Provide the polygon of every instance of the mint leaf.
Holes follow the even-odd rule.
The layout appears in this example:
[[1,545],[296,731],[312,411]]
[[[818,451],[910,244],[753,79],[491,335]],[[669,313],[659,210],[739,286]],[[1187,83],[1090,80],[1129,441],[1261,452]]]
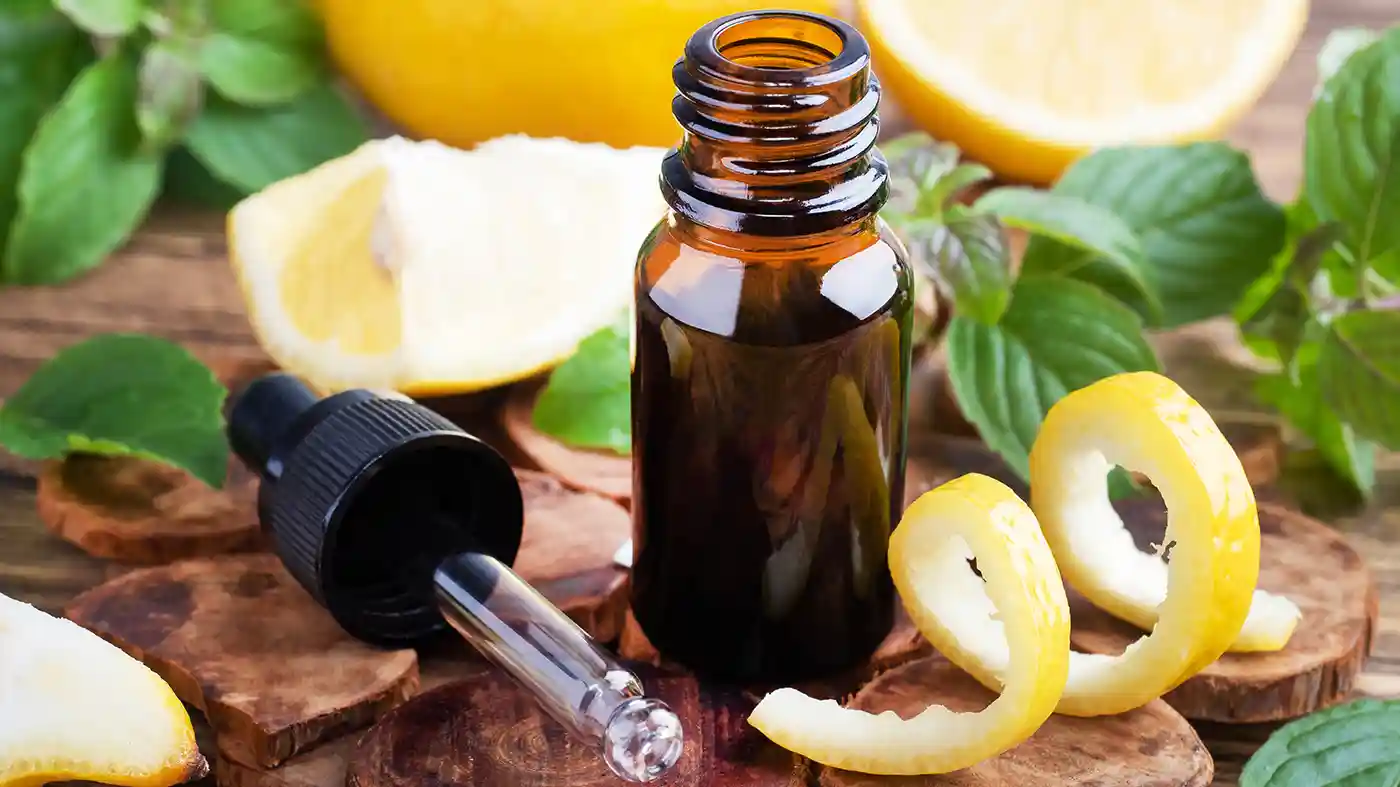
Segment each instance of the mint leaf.
[[128,35],[138,27],[144,10],[144,0],[54,0],[54,4],[77,25],[96,36],[114,38]]
[[140,456],[182,468],[214,488],[221,487],[226,474],[228,450],[223,432],[221,407],[227,392],[210,371],[179,346],[153,337],[123,334],[98,336],[61,351],[31,376],[0,410],[0,443],[15,454],[32,459],[58,458],[74,452]]
[[214,28],[230,35],[298,47],[319,46],[322,39],[321,30],[314,13],[304,0],[212,0],[209,13]]
[[291,100],[316,84],[323,76],[320,62],[314,53],[274,42],[245,38],[223,33],[214,33],[201,43],[199,59],[201,71],[212,86],[225,97],[237,103],[253,106],[280,104]]
[[1091,285],[1065,278],[1036,277],[1017,280],[1009,307],[996,326],[987,326],[959,315],[953,317],[946,338],[949,374],[953,392],[962,411],[990,447],[997,451],[1023,479],[1028,477],[1028,452],[1049,407],[1070,392],[1116,373],[1158,369],[1156,357],[1143,337],[1139,318],[1127,308]]
[[1341,67],[1352,55],[1370,45],[1380,38],[1380,32],[1362,28],[1338,28],[1329,33],[1320,49],[1317,57],[1318,83],[1319,90]]
[[[1088,264],[1096,260],[1116,267],[1123,280],[1135,288],[1135,294],[1154,316],[1161,317],[1161,307],[1144,273],[1145,262],[1140,242],[1131,229],[1112,212],[1075,196],[1026,188],[1000,188],[986,194],[974,204],[977,209],[995,214],[1005,225],[1025,230],[1036,236],[1053,240],[1060,246],[1077,249],[1082,254],[1078,257],[1062,254],[1028,254],[1022,265],[1022,274],[1073,275],[1075,270],[1054,267],[1068,263]],[[1052,247],[1041,245],[1041,250]]]
[[6,273],[8,280],[24,284],[57,284],[90,269],[126,240],[144,218],[156,196],[161,180],[161,156],[143,149],[134,111],[137,88],[136,64],[130,58],[116,54],[91,65],[80,74],[51,113],[44,118],[25,153],[18,188],[20,207],[7,244]]
[[581,342],[577,352],[553,371],[533,410],[533,422],[537,429],[566,443],[581,448],[610,450],[623,455],[631,454],[630,380],[631,360],[629,345],[630,325],[620,324],[598,331]]
[[326,161],[349,153],[368,139],[364,121],[339,92],[329,85],[321,84],[305,92],[289,103],[271,107],[241,107],[217,96],[209,96],[207,106],[190,126],[186,138],[188,148],[208,169],[223,181],[247,193],[253,193],[277,181],[306,171]]
[[889,169],[890,197],[886,205],[886,213],[896,216],[914,215],[920,212],[924,193],[941,178],[957,167],[960,155],[958,148],[950,143],[938,143],[923,132],[913,132],[881,145],[880,150],[886,159]]
[[1276,282],[1275,288],[1253,313],[1244,320],[1241,327],[1249,335],[1267,340],[1274,356],[1287,366],[1292,364],[1294,355],[1303,340],[1305,327],[1314,316],[1311,301],[1310,289],[1321,268],[1324,257],[1342,233],[1337,224],[1326,224],[1313,229],[1292,243],[1291,256],[1282,267],[1266,278]]
[[228,211],[247,194],[215,178],[185,147],[177,147],[171,151],[166,161],[162,196],[173,201]]
[[1356,430],[1357,434],[1393,450],[1400,450],[1400,311],[1355,311],[1338,317],[1331,322],[1322,344],[1318,361],[1319,382],[1324,400],[1336,409],[1339,416]]
[[91,58],[91,47],[85,35],[76,28],[46,0],[11,0],[0,5],[0,102],[0,283],[8,276],[3,252],[18,205],[16,189],[24,153],[42,117],[60,98],[71,81]]
[[1316,712],[1291,722],[1275,731],[1247,762],[1240,776],[1240,787],[1393,787],[1400,776],[1400,701],[1361,699]]
[[1118,147],[1100,150],[1074,163],[1052,189],[1055,194],[1079,198],[1113,212],[1138,236],[1146,263],[1143,276],[1161,301],[1162,317],[1154,320],[1153,309],[1128,274],[1099,255],[1047,238],[1033,237],[1028,245],[1024,265],[1031,270],[1073,271],[1072,277],[1092,283],[1132,307],[1154,327],[1173,327],[1228,313],[1255,280],[1266,272],[1284,242],[1285,225],[1282,210],[1263,195],[1245,155],[1220,142],[1202,142],[1175,146]]
[[1400,245],[1400,223],[1393,218],[1400,214],[1400,28],[1350,56],[1324,85],[1307,118],[1304,158],[1304,192],[1320,220],[1341,222],[1347,229],[1346,244],[1359,267]]
[[1296,380],[1285,374],[1272,374],[1261,377],[1256,385],[1256,392],[1263,402],[1272,406],[1292,425],[1311,440],[1318,452],[1332,469],[1368,499],[1375,485],[1375,445],[1357,436],[1351,426],[1340,420],[1335,409],[1324,403],[1318,381],[1317,362],[1320,346],[1316,341],[1299,345],[1293,364]]
[[958,197],[962,191],[971,186],[991,178],[994,174],[987,168],[978,164],[960,164],[934,181],[923,194],[923,201],[932,211],[941,211],[951,201]]
[[138,74],[137,123],[143,137],[154,149],[165,150],[183,136],[185,128],[197,113],[202,103],[203,83],[190,45],[177,39],[162,39],[153,43],[142,53]]
[[1002,227],[994,217],[963,211],[949,211],[944,223],[929,218],[909,225],[905,236],[916,270],[936,283],[954,303],[958,313],[979,322],[994,324],[1006,310],[1013,280],[1009,247]]

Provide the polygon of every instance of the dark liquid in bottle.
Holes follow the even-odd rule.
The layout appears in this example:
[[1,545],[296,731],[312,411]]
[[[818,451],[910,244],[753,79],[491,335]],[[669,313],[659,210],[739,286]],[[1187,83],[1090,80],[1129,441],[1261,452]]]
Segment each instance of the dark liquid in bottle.
[[887,538],[902,509],[902,480],[905,463],[905,398],[911,305],[907,268],[875,230],[872,244],[857,252],[775,262],[716,258],[679,244],[674,262],[637,293],[637,360],[633,380],[636,563],[632,575],[634,612],[649,639],[662,653],[711,678],[794,681],[830,673],[863,661],[889,631],[895,601],[887,563]]

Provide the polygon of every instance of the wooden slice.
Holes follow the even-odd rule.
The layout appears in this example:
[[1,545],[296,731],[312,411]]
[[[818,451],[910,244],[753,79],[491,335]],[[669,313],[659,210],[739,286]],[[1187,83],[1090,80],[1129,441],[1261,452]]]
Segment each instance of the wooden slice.
[[598,640],[610,642],[618,636],[627,606],[627,571],[612,561],[617,549],[631,534],[630,514],[620,505],[599,495],[571,490],[549,475],[522,469],[516,473],[524,500],[525,522],[521,547],[513,569]]
[[257,478],[232,458],[224,488],[215,490],[182,470],[141,458],[74,455],[63,460],[46,462],[38,478],[36,501],[38,514],[49,529],[93,556],[130,563],[157,564],[180,559],[259,549],[265,544],[257,518]]
[[65,610],[66,616],[139,658],[167,681],[181,699],[201,710],[217,734],[218,748],[226,757],[251,766],[271,767],[314,745],[367,725],[417,690],[419,661],[412,650],[378,650],[347,636],[270,554],[252,554],[186,561],[127,573],[77,597]]
[[569,446],[537,430],[533,425],[532,410],[541,387],[533,385],[515,386],[500,413],[505,431],[518,450],[540,469],[558,478],[568,487],[597,493],[626,504],[631,500],[632,475],[630,458],[605,451],[588,451]]
[[[1348,698],[1374,642],[1379,615],[1377,590],[1363,559],[1339,534],[1320,522],[1278,505],[1259,504],[1261,535],[1260,588],[1286,596],[1301,608],[1304,616],[1284,650],[1271,653],[1229,653],[1163,698],[1189,719],[1234,723],[1276,721],[1294,718]],[[1099,653],[1119,653],[1144,632],[1093,607],[1081,597],[1072,598],[1073,644],[1076,649]],[[1142,548],[1151,540],[1161,541],[1166,515],[1159,502],[1135,501],[1120,508],[1126,525]]]
[[[278,767],[270,769],[253,768],[220,755],[216,769],[218,787],[344,787],[349,763],[364,732],[359,730],[314,747],[291,758]],[[456,647],[420,653],[421,691],[427,691],[475,676],[489,669],[489,665],[465,644],[457,642]]]
[[[182,559],[258,549],[264,545],[256,514],[257,478],[232,456],[223,489],[213,489],[184,471],[152,461],[128,457],[73,455],[64,460],[41,463],[38,475],[37,510],[48,528],[93,556],[134,564],[157,564]],[[276,367],[264,357],[228,357],[208,360],[209,368],[224,385],[232,390]]]
[[[425,692],[384,716],[363,738],[350,763],[347,787],[557,787],[614,787],[622,782],[608,771],[594,747],[577,741],[539,710],[533,699],[501,672],[493,670],[471,679]],[[684,753],[674,772],[653,784],[675,787],[787,787],[806,784],[807,762],[772,744],[745,722],[753,701],[739,693],[703,687],[683,672],[636,666],[649,695],[665,700],[680,717],[687,738]]]
[[[1160,700],[1133,711],[1113,716],[1086,719],[1052,715],[1031,738],[997,757],[949,775],[909,777],[876,777],[828,768],[823,769],[818,782],[824,787],[1086,787],[1097,785],[1120,787],[1204,787],[1212,782],[1214,762],[1189,723]],[[995,695],[940,657],[927,657],[886,673],[860,690],[848,705],[872,712],[892,711],[907,719],[934,703],[962,712],[981,710],[993,700]]]

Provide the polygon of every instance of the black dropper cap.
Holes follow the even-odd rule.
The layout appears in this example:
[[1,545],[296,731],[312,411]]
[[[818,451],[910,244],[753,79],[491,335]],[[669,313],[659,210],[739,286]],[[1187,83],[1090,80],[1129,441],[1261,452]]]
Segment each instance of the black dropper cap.
[[432,572],[443,559],[464,552],[485,553],[510,566],[519,548],[524,523],[520,486],[507,461],[496,451],[431,410],[402,398],[353,389],[323,399],[294,376],[278,373],[256,379],[230,399],[227,428],[232,449],[262,480],[259,501],[260,518],[285,566],[349,634],[367,642],[396,647],[417,644],[447,629],[434,596]]

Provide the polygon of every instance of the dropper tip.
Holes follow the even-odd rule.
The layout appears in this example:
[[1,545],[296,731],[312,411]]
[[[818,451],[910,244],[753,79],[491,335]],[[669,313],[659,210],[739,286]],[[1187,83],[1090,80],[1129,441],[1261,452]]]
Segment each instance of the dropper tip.
[[623,702],[612,713],[604,734],[604,758],[611,770],[621,778],[634,782],[650,782],[667,773],[679,760],[684,748],[683,733],[679,717],[663,702],[653,698],[638,697]]

